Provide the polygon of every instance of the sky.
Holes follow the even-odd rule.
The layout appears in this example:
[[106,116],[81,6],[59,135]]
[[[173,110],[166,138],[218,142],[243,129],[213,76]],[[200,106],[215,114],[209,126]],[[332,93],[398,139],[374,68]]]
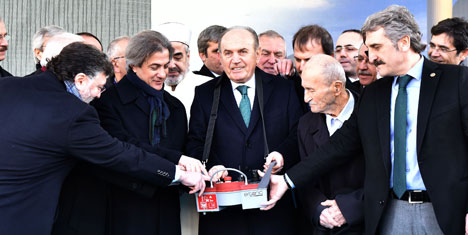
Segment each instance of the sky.
[[[286,40],[288,56],[293,53],[291,43],[293,35],[300,27],[311,24],[316,24],[320,25],[329,31],[335,42],[342,31],[348,29],[360,29],[366,18],[370,15],[384,9],[390,5],[394,4],[406,6],[415,17],[423,34],[423,40],[426,41],[427,23],[427,1],[421,0],[379,0],[375,1],[363,0],[240,0],[233,1],[203,0],[196,1],[186,0],[174,0],[165,2],[153,0],[153,11],[159,14],[152,14],[152,25],[157,25],[166,22],[181,22],[192,28],[192,38],[190,46],[191,54],[191,70],[198,70],[202,65],[196,44],[199,33],[205,28],[214,24],[222,25],[228,27],[239,25],[251,26],[258,34],[267,30],[273,29],[282,35]],[[184,6],[175,10],[174,6]]]

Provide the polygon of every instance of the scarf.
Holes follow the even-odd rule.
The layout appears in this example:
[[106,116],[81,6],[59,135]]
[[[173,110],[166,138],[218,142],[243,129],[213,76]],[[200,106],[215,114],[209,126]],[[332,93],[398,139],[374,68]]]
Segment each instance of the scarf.
[[75,85],[75,82],[69,81],[64,81],[64,83],[68,92],[74,95],[82,101],[81,96],[78,90]]
[[153,88],[143,81],[136,75],[134,71],[130,69],[127,73],[126,76],[131,83],[136,87],[140,89],[147,100],[150,106],[149,125],[149,139],[152,146],[159,145],[162,135],[163,138],[167,136],[166,121],[170,117],[170,112],[168,107],[163,98],[164,89],[158,90]]

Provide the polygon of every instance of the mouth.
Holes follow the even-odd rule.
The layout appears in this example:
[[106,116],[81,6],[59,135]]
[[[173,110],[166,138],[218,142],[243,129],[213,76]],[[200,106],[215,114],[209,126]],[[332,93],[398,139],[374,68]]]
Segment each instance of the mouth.
[[235,67],[230,69],[232,70],[230,71],[235,72],[239,72],[243,71],[244,67]]

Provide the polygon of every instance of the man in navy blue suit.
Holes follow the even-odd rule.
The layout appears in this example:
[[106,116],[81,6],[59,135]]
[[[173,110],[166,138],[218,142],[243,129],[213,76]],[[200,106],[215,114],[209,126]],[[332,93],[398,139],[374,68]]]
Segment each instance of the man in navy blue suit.
[[[286,168],[299,161],[296,134],[297,122],[302,113],[293,83],[289,81],[264,72],[256,67],[259,57],[259,47],[258,38],[254,30],[246,27],[235,27],[227,30],[220,39],[219,51],[224,72],[222,76],[218,79],[210,81],[196,88],[194,100],[191,109],[191,115],[189,127],[189,140],[187,146],[187,153],[191,156],[201,158],[204,146],[213,99],[215,87],[220,85],[220,98],[216,124],[214,130],[211,151],[207,164],[211,176],[215,170],[227,167],[239,169],[248,174],[248,178],[252,178],[252,170],[261,169],[272,160],[277,160],[279,166],[274,170],[279,172],[282,168]],[[297,234],[294,208],[291,198],[284,198],[277,209],[264,213],[259,210],[242,210],[239,206],[234,206],[215,213],[210,213],[200,216],[200,226],[199,230],[201,235],[210,234]],[[264,142],[264,133],[262,121],[264,121],[269,150],[273,150],[265,161]],[[264,120],[260,116],[259,91],[262,91]],[[273,227],[271,221],[282,221]],[[224,228],[221,232],[218,228]]]
[[0,225],[0,234],[43,235],[50,234],[54,221],[60,189],[64,179],[72,168],[80,159],[125,173],[160,186],[166,186],[177,181],[192,188],[192,192],[204,189],[204,182],[200,173],[188,173],[169,161],[153,154],[148,153],[132,145],[121,142],[111,136],[100,127],[98,116],[94,108],[87,104],[94,98],[99,97],[104,88],[106,78],[113,70],[105,55],[93,47],[76,41],[64,48],[61,53],[47,64],[47,71],[38,75],[25,78],[4,78],[0,80],[0,121],[5,124],[0,130]]

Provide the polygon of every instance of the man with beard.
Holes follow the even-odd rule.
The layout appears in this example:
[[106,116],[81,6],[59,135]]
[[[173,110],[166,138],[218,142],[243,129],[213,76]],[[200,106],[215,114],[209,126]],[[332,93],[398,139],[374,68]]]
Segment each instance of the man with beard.
[[361,88],[356,73],[356,63],[353,58],[358,55],[358,50],[359,46],[363,43],[363,39],[360,31],[356,29],[350,29],[342,32],[342,33],[338,38],[335,48],[335,57],[340,63],[343,67],[347,78],[347,82],[346,87],[358,93],[359,93]]
[[[0,61],[2,61],[4,60],[6,56],[6,52],[8,48],[8,44],[9,36],[7,32],[5,24],[2,18],[0,16]],[[0,66],[0,77],[4,77],[13,76],[9,72],[5,70]]]
[[189,47],[191,35],[191,30],[186,26],[180,23],[170,22],[157,26],[155,30],[167,37],[174,49],[173,57],[169,66],[169,72],[166,80],[165,81],[165,90],[169,93],[177,98],[184,104],[187,114],[187,118],[190,119],[190,110],[194,95],[195,87],[204,83],[212,79],[211,77],[204,76],[195,74],[189,70],[189,66],[190,52]]

